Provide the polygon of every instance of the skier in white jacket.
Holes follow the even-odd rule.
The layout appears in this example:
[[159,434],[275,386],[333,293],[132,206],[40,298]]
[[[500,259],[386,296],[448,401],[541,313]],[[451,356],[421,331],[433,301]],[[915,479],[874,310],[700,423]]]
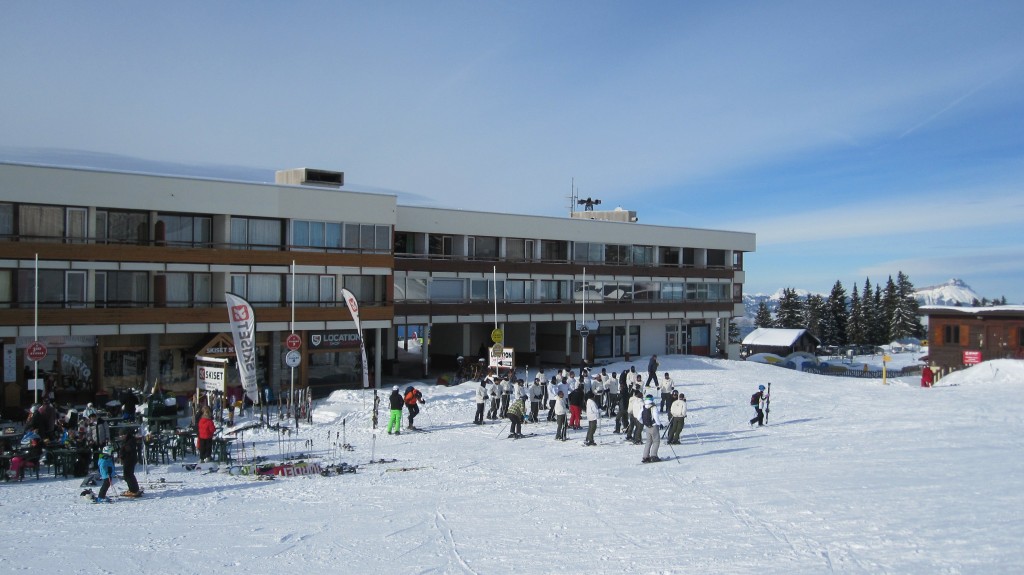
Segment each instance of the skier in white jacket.
[[685,394],[679,394],[678,398],[674,400],[671,404],[670,412],[671,418],[667,440],[668,444],[680,444],[680,436],[685,424],[685,420],[687,408]]
[[594,437],[600,415],[600,410],[595,398],[595,394],[591,391],[586,394],[587,399],[586,404],[586,415],[588,422],[588,429],[586,439],[584,445],[589,446],[596,445]]

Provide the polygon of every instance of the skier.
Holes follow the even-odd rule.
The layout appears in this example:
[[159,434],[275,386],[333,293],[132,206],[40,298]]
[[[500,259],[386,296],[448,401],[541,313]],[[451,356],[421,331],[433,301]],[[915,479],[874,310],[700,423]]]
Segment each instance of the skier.
[[671,418],[667,443],[670,444],[679,444],[681,433],[684,427],[686,414],[686,399],[684,394],[679,394],[677,399],[671,403],[670,410]]
[[758,391],[751,396],[750,405],[754,407],[756,411],[756,416],[749,421],[750,425],[752,428],[756,422],[758,426],[764,426],[764,407],[768,397],[764,385],[758,385]]
[[556,435],[555,439],[564,441],[567,440],[567,431],[566,416],[567,408],[564,393],[561,391],[557,391],[554,408],[554,410],[556,421]]
[[399,390],[399,386],[395,385],[389,398],[390,408],[390,415],[387,433],[390,434],[400,435],[402,409],[404,405],[404,399]]
[[529,420],[533,423],[538,423],[539,411],[543,394],[543,386],[538,376],[534,381],[528,391],[530,399],[530,416]]
[[637,445],[642,444],[641,435],[641,418],[644,400],[640,389],[635,389],[629,400],[627,412],[629,420],[629,424],[626,430],[627,440]]
[[645,386],[650,385],[652,379],[653,379],[655,388],[659,386],[659,383],[657,374],[657,370],[659,366],[659,363],[657,359],[657,355],[652,355],[649,361],[648,366],[648,378],[646,382]]
[[204,405],[201,410],[201,415],[197,425],[197,434],[200,462],[203,463],[210,461],[212,452],[213,437],[215,433],[215,425],[213,421],[210,408]]
[[657,454],[660,442],[661,425],[658,420],[658,415],[654,407],[654,401],[652,396],[647,396],[642,407],[640,418],[646,438],[642,462],[645,463],[661,461]]
[[522,431],[522,425],[525,412],[525,404],[523,396],[518,396],[510,405],[507,412],[507,416],[511,423],[508,438],[519,438],[523,436]]
[[600,415],[600,411],[593,392],[587,393],[586,409],[586,413],[588,421],[588,429],[586,439],[584,445],[589,446],[596,445],[594,437]]
[[476,411],[473,423],[479,425],[484,424],[484,413],[486,401],[486,385],[485,381],[481,381],[480,384],[476,390],[475,396],[476,402]]
[[586,393],[582,384],[577,384],[575,388],[568,394],[568,400],[570,412],[570,416],[568,426],[576,430],[581,429],[581,417],[582,411],[585,405],[586,397]]
[[670,411],[672,400],[673,383],[666,372],[663,380],[660,384],[661,400],[659,407],[659,413]]
[[619,381],[619,392],[618,415],[616,418],[616,425],[614,433],[618,434],[624,432],[628,434],[629,424],[629,404],[632,397],[632,393],[628,384],[624,378],[627,376],[627,372],[624,371]]
[[128,490],[121,494],[125,497],[134,498],[142,496],[143,492],[140,488],[135,475],[134,470],[137,464],[138,452],[138,445],[135,434],[132,430],[126,429],[122,434],[120,447],[118,453],[118,457],[122,466],[122,476],[128,487]]
[[619,402],[619,384],[617,375],[614,371],[610,377],[606,378],[605,383],[607,396],[606,407],[606,415],[609,417],[616,417],[616,408]]
[[930,366],[926,365],[922,370],[921,379],[921,387],[932,387],[934,382],[934,373]]
[[490,380],[490,384],[488,387],[488,393],[490,401],[487,418],[491,420],[495,420],[498,419],[498,413],[500,405],[501,385],[501,378],[497,376],[495,380]]
[[513,388],[513,384],[510,378],[506,377],[501,382],[501,395],[500,412],[499,417],[502,418],[506,417],[509,406]]
[[422,393],[413,386],[408,386],[405,392],[404,400],[408,413],[408,423],[407,427],[414,430],[417,429],[414,425],[414,419],[420,410],[417,404],[425,403],[422,397]]
[[98,503],[110,502],[106,494],[111,485],[114,474],[114,464],[112,459],[113,451],[113,447],[108,445],[102,449],[98,463],[98,470],[102,481],[99,493],[94,501]]
[[547,419],[549,422],[555,420],[555,404],[559,391],[556,376],[552,376],[551,379],[546,387],[549,405],[549,409]]

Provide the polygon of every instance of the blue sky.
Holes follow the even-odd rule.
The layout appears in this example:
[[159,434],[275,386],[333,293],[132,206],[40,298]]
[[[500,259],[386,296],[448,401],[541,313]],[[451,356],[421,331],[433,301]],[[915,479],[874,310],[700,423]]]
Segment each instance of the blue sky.
[[167,171],[250,174],[270,180],[274,169],[307,166],[345,171],[348,189],[398,193],[405,203],[557,216],[567,214],[572,180],[581,195],[638,212],[640,222],[756,232],[758,249],[746,259],[747,292],[772,292],[784,286],[827,292],[838,279],[848,288],[904,271],[919,288],[960,276],[982,296],[1024,300],[1024,2],[933,2],[608,2],[604,1],[424,2],[5,2],[0,23],[0,159],[61,158],[70,150],[85,158],[131,158],[156,162]]

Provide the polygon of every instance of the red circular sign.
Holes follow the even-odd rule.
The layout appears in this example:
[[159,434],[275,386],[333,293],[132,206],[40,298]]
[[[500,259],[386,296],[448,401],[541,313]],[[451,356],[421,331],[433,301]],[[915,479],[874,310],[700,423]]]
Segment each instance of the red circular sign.
[[301,345],[301,339],[299,335],[293,333],[288,335],[285,342],[288,349],[294,351],[300,349]]
[[37,340],[32,342],[26,349],[26,356],[29,360],[34,362],[42,360],[46,357],[48,351],[46,345],[40,341]]

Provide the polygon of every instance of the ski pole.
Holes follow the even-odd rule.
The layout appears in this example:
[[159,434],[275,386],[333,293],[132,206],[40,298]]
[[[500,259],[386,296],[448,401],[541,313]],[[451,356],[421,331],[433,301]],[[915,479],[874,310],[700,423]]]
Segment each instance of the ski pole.
[[499,432],[495,437],[495,439],[497,439],[508,425],[508,423],[506,423],[499,431]]

